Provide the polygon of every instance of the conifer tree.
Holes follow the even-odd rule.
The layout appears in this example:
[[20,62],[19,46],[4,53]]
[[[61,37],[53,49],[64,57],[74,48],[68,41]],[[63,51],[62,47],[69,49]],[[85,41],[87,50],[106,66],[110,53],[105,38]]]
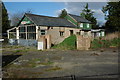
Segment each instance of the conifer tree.
[[97,28],[97,21],[95,17],[93,16],[94,12],[90,9],[89,10],[88,4],[88,2],[82,11],[82,13],[80,15],[89,21],[91,21],[92,25],[92,28]]
[[107,20],[105,24],[105,27],[108,32],[111,32],[120,31],[120,1],[118,2],[108,2],[106,6],[102,8],[104,9],[102,10],[105,14],[106,18],[105,19]]
[[8,15],[7,10],[5,7],[3,1],[2,3],[2,33],[6,33],[7,29],[11,28],[10,27],[10,23],[8,19]]

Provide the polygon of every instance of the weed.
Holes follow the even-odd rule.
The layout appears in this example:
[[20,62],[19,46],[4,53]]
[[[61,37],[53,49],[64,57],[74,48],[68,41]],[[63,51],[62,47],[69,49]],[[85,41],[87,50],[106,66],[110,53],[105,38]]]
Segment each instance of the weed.
[[116,46],[117,48],[120,44],[120,38],[115,38],[111,40],[107,40],[95,39],[91,42],[91,47],[92,49],[101,48],[107,48],[111,46]]

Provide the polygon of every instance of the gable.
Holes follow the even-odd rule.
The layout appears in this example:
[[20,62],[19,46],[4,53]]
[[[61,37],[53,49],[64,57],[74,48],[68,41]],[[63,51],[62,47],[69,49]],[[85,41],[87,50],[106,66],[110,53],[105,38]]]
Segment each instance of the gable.
[[25,16],[20,23],[21,24],[32,24],[32,21],[31,21]]
[[71,22],[72,23],[77,26],[78,25],[77,21],[72,18],[72,17],[68,15],[67,14],[64,18]]

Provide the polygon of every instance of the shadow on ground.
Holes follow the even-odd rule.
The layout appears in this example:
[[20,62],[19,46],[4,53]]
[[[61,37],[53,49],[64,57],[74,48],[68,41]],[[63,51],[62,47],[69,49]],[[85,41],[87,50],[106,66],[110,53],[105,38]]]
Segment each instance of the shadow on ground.
[[2,67],[4,67],[8,65],[10,63],[22,55],[3,55],[2,58]]

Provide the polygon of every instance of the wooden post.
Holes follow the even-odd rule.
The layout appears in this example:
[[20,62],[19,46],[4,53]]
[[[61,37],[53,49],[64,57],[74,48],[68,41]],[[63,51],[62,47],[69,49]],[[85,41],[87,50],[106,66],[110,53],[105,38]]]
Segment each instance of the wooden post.
[[36,40],[38,40],[38,26],[36,26]]
[[19,27],[16,27],[16,39],[19,39]]
[[26,41],[27,39],[27,26],[25,26],[26,36]]
[[9,39],[10,38],[9,35],[9,30],[7,30],[8,38]]

